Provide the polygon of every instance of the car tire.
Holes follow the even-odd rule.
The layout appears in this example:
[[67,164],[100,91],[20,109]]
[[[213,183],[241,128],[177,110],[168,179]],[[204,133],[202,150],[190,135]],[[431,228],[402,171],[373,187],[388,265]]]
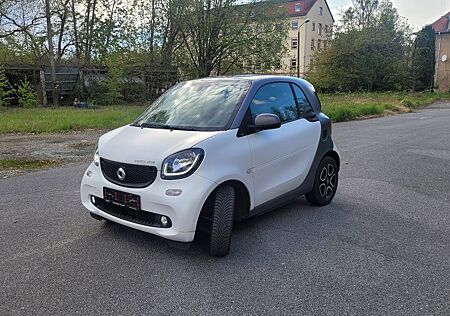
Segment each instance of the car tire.
[[235,202],[235,191],[233,187],[229,186],[222,186],[216,190],[213,204],[209,250],[210,255],[218,257],[226,256],[229,252],[231,239]]
[[307,201],[317,206],[324,206],[329,204],[333,199],[337,189],[338,183],[338,168],[336,160],[329,156],[325,156],[319,164],[316,173],[313,186],[313,190],[305,195]]

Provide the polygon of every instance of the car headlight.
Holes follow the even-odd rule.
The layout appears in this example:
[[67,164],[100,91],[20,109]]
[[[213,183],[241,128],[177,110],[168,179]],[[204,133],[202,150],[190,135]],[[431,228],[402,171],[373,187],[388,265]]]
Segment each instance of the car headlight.
[[100,159],[98,147],[96,147],[94,157],[94,165],[98,167],[100,164]]
[[187,177],[194,173],[199,166],[204,156],[204,150],[197,148],[191,148],[193,149],[184,150],[174,154],[168,157],[163,161],[161,175],[162,179],[179,179]]

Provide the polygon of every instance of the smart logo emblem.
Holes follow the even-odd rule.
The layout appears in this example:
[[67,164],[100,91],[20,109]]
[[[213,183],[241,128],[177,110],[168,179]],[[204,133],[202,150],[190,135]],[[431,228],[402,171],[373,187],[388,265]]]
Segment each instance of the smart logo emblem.
[[121,166],[117,171],[117,176],[119,180],[123,181],[125,179],[126,175],[125,171]]

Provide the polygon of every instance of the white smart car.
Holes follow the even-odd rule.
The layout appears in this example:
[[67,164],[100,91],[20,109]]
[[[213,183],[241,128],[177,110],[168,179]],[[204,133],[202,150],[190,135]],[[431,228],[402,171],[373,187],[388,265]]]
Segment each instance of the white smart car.
[[81,185],[81,201],[94,218],[108,220],[175,241],[192,242],[198,229],[205,229],[209,234],[210,255],[223,256],[229,252],[233,222],[274,209],[302,195],[312,204],[321,206],[330,203],[336,193],[340,160],[339,154],[331,138],[331,121],[321,111],[321,105],[312,85],[304,80],[290,77],[270,76],[240,76],[224,78],[208,78],[179,83],[166,92],[147,109],[134,123],[114,130],[100,137],[93,161],[84,174]]

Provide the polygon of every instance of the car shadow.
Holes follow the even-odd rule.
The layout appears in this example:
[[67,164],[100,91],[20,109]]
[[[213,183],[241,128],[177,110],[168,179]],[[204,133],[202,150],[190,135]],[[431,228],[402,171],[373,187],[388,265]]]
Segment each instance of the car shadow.
[[[283,206],[261,215],[251,217],[241,222],[234,223],[231,250],[230,254],[240,250],[238,246],[243,244],[250,243],[254,240],[260,240],[264,238],[279,239],[280,244],[284,243],[283,235],[275,233],[281,231],[285,233],[286,230],[299,231],[306,231],[318,229],[322,229],[321,218],[325,218],[333,208],[333,204],[325,207],[317,207],[313,206],[302,197],[290,202]],[[200,232],[196,233],[194,241],[190,243],[184,243],[171,241],[148,233],[137,230],[109,221],[104,221],[103,227],[105,235],[111,238],[125,242],[131,242],[137,247],[151,247],[152,253],[167,253],[168,249],[175,256],[192,257],[208,257],[209,239],[208,233]]]

